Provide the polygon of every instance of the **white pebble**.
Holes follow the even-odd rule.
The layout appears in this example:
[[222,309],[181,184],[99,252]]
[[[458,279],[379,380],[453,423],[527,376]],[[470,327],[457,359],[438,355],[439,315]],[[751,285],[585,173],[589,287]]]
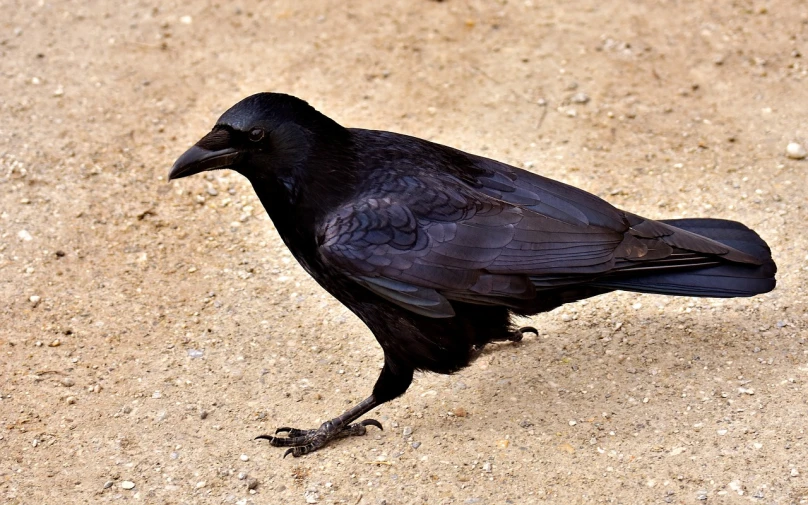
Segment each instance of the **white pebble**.
[[206,481],[200,481],[196,483],[196,488],[200,489],[205,487],[206,485]]
[[744,491],[742,486],[739,480],[733,480],[728,484],[728,488],[733,491],[737,492],[739,495],[743,495]]
[[799,476],[799,472],[797,468],[792,468],[790,473],[791,477],[795,477]]
[[24,241],[31,241],[33,237],[32,236],[27,230],[24,229],[19,231],[17,235],[19,239],[23,240]]
[[135,487],[135,483],[131,481],[123,481],[122,483],[121,481],[121,486],[123,489],[130,490],[134,488]]
[[798,160],[806,158],[808,154],[805,148],[801,144],[794,142],[787,144],[786,153],[789,158]]
[[187,15],[180,17],[179,21],[183,24],[190,25],[192,22],[192,16],[188,15]]
[[240,456],[240,460],[245,462],[248,461],[249,461],[249,456],[245,454],[243,454]]
[[576,103],[585,104],[589,102],[590,100],[589,96],[584,93],[580,92],[572,96],[570,100],[572,101],[570,102]]
[[37,295],[33,295],[29,297],[29,301],[33,304],[36,305],[41,301],[41,297]]
[[728,430],[726,429],[719,429],[718,431],[717,429],[717,434],[722,436],[727,434]]
[[569,426],[574,426],[578,423],[574,420],[571,420],[568,422]]

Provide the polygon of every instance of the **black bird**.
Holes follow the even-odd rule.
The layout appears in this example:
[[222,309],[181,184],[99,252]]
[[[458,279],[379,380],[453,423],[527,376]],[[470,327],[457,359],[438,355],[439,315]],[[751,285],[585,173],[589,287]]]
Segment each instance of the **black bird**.
[[302,267],[325,289],[358,316],[374,334],[384,351],[384,366],[370,396],[341,415],[312,430],[279,427],[274,436],[260,436],[296,457],[319,449],[336,437],[365,434],[367,425],[382,427],[376,420],[356,421],[370,410],[405,393],[416,369],[447,374],[463,369],[489,342],[516,341],[534,328],[513,328],[510,316],[537,314],[567,303],[616,290],[701,297],[748,297],[774,289],[776,268],[766,243],[753,231],[738,222],[716,219],[650,220],[616,208],[590,193],[515,167],[421,139],[389,132],[344,128],[295,96],[262,92],[241,100],[220,117],[213,129],[175,162],[168,179],[175,179],[210,170],[229,168],[248,178],[282,238]]

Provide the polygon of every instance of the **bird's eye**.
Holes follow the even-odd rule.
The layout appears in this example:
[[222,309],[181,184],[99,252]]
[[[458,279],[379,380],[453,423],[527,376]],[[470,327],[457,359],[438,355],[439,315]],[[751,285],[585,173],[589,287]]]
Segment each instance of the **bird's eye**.
[[249,132],[248,136],[249,140],[253,142],[257,142],[264,138],[265,133],[263,129],[259,128],[254,128]]

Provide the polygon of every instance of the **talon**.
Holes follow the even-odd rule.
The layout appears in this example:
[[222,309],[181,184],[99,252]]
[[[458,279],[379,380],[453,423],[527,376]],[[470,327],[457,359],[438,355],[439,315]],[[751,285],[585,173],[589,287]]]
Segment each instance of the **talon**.
[[254,438],[254,440],[267,440],[271,442],[274,437],[270,435],[259,435]]
[[523,334],[524,333],[532,333],[536,335],[538,337],[539,333],[536,328],[535,328],[531,326],[524,326],[526,327],[521,327],[518,331]]
[[285,451],[282,457],[282,459],[285,459],[290,453],[293,454],[293,457],[297,457],[294,453],[296,448],[292,447],[294,448],[290,448]]
[[277,435],[277,434],[286,432],[290,432],[294,430],[294,428],[288,427],[280,427],[275,430],[275,434]]
[[364,420],[359,423],[363,426],[374,426],[383,431],[383,427],[381,423],[374,419],[367,419],[365,420]]

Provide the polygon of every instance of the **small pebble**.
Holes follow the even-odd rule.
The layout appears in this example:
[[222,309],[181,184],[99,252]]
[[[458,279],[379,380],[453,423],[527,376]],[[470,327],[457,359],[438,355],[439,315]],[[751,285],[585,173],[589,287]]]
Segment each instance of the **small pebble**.
[[319,500],[319,495],[316,490],[307,490],[304,495],[306,503],[310,504],[317,503]]
[[59,339],[56,339],[47,345],[49,345],[49,347],[59,347],[61,343]]
[[570,420],[568,424],[570,425],[568,426],[574,426],[578,423],[574,420]]
[[208,187],[206,191],[211,196],[216,196],[218,195],[218,191],[213,187]]
[[739,387],[737,391],[741,394],[754,395],[755,392],[753,388],[749,388]]
[[248,474],[245,472],[240,472],[238,475],[238,479],[241,480],[243,480],[247,478]]
[[699,490],[696,495],[696,499],[702,501],[708,500],[707,499],[707,491],[705,490]]
[[208,416],[208,412],[203,410],[203,411],[200,412],[200,418],[203,420],[207,418]]
[[103,489],[108,489],[114,485],[114,482],[111,480],[107,481],[106,481],[103,486]]
[[66,401],[67,404],[71,404],[71,405],[76,403],[76,398],[72,396],[68,396],[65,401]]
[[580,92],[573,95],[570,100],[574,103],[585,104],[589,102],[590,101],[590,97],[584,93]]
[[483,471],[488,473],[492,472],[492,466],[490,462],[488,461],[487,461],[483,463],[482,468]]
[[19,231],[17,235],[19,239],[23,240],[24,241],[30,241],[32,240],[32,236],[28,231],[23,229]]
[[740,481],[736,480],[733,480],[728,484],[728,488],[733,491],[737,492],[739,495],[743,495],[744,491]]
[[245,454],[243,454],[240,456],[240,460],[245,462],[248,461],[249,461],[249,456]]
[[71,387],[75,385],[75,381],[71,378],[69,377],[65,377],[60,380],[61,385],[65,387]]
[[121,483],[121,487],[124,489],[129,490],[133,489],[135,487],[135,483],[131,481],[122,481]]
[[248,490],[253,490],[257,488],[259,483],[257,479],[253,478],[248,480],[247,485]]
[[806,158],[807,154],[805,147],[800,144],[795,142],[792,142],[787,145],[786,152],[787,156],[792,159],[799,160]]
[[206,481],[200,481],[198,482],[197,482],[195,487],[198,489],[204,488],[206,485]]
[[792,477],[796,477],[799,476],[799,472],[797,468],[792,468],[790,472],[790,476]]
[[402,437],[406,438],[412,435],[413,431],[412,427],[408,426],[407,426],[403,428],[402,433]]
[[458,407],[452,410],[452,412],[454,416],[459,417],[466,417],[467,415],[467,411],[462,407]]
[[41,297],[37,295],[33,295],[29,297],[29,301],[36,307],[39,303],[41,301]]
[[508,447],[510,443],[509,440],[505,439],[501,439],[496,442],[496,446],[499,448],[503,449]]
[[421,442],[416,442],[418,441],[412,443],[411,445],[413,449],[417,449],[421,446]]
[[192,17],[189,15],[185,15],[179,18],[180,23],[184,24],[189,25],[192,23]]

